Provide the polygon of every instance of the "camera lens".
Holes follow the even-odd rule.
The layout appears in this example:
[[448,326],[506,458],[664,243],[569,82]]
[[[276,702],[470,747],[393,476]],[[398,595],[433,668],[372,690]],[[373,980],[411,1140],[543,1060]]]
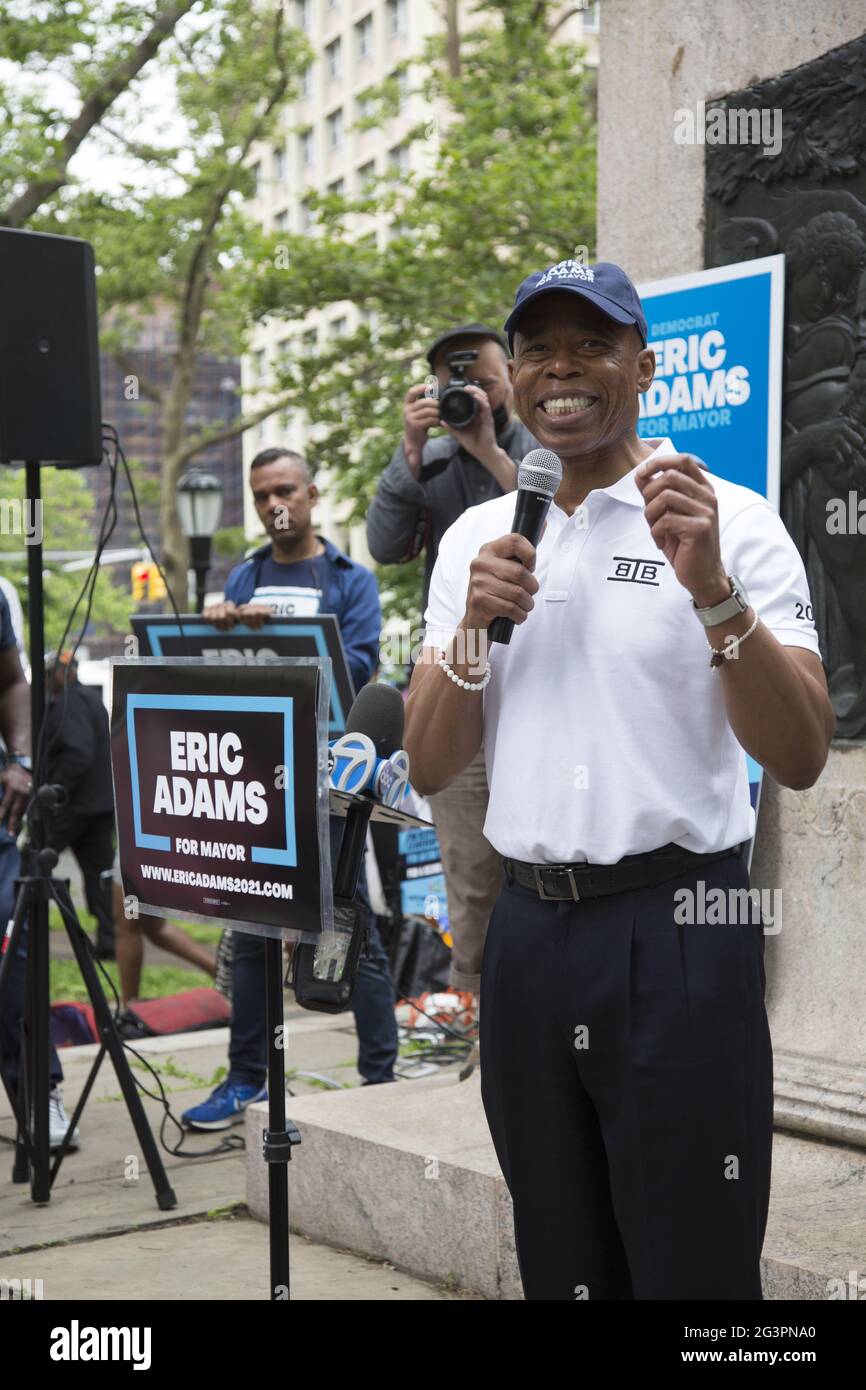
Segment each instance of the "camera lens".
[[477,402],[474,396],[462,386],[448,386],[442,394],[439,401],[440,417],[454,428],[464,428],[469,425],[474,418],[477,410]]

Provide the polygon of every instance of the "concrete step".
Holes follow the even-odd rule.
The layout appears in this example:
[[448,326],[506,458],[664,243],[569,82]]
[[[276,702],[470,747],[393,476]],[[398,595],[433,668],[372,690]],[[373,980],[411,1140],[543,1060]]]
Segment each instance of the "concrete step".
[[[489,1299],[522,1300],[514,1243],[511,1201],[495,1156],[481,1102],[479,1071],[460,1083],[455,1071],[421,1080],[290,1098],[287,1111],[303,1137],[289,1165],[290,1228],[316,1241],[386,1261],[419,1278],[475,1292]],[[857,1278],[866,1280],[866,1152],[779,1132],[775,1133],[771,1203],[762,1268],[766,1299],[820,1300],[855,1297]],[[267,1171],[261,1155],[261,1135],[267,1124],[267,1106],[251,1106],[246,1115],[246,1198],[252,1215],[268,1219]]]

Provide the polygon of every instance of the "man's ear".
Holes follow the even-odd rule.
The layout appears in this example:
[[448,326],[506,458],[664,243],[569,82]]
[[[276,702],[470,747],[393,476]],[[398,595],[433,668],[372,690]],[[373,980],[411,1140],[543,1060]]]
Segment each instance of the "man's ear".
[[640,393],[645,392],[654,379],[656,366],[656,360],[654,350],[650,348],[645,348],[638,354],[638,389]]
[[308,487],[308,496],[311,507],[315,506],[320,497],[319,490],[315,484],[310,484]]
[[514,370],[514,362],[513,358],[509,358],[506,363],[508,374],[510,384],[513,386]]

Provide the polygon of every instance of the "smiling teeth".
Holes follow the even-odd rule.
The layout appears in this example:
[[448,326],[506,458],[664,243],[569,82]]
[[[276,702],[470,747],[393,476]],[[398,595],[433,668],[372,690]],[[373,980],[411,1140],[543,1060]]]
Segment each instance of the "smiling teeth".
[[550,399],[542,402],[542,406],[545,412],[549,414],[572,413],[589,408],[594,402],[594,398],[587,396],[574,396],[576,397]]

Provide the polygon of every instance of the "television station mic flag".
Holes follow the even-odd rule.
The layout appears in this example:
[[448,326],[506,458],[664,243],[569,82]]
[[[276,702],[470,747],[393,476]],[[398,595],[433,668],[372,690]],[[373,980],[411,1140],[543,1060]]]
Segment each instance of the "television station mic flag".
[[180,614],[180,622],[172,615],[135,614],[130,617],[140,656],[171,657],[202,657],[207,660],[251,664],[279,657],[330,657],[332,665],[331,698],[329,718],[329,737],[334,738],[343,733],[347,715],[355,695],[338,621],[333,614],[267,617],[258,630],[241,623],[223,632],[199,615]]
[[141,913],[209,922],[287,940],[316,942],[333,927],[333,892],[329,828],[328,725],[331,691],[331,663],[327,657],[276,658],[252,665],[200,658],[114,658],[112,662],[111,743],[120,865],[127,916]]

